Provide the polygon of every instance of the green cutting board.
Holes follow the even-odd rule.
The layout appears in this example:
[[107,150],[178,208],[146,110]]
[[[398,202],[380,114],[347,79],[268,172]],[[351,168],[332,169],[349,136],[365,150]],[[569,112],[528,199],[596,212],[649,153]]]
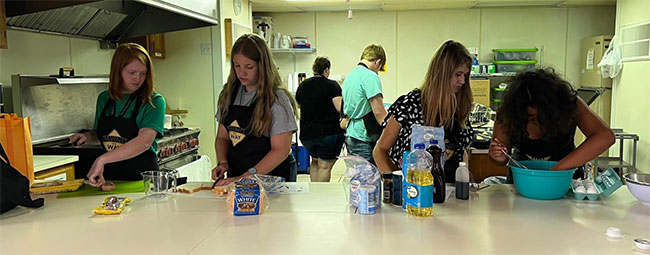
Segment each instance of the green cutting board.
[[88,184],[84,184],[79,190],[72,192],[68,192],[59,194],[56,198],[64,198],[86,196],[105,195],[116,194],[131,193],[135,193],[144,192],[144,186],[143,181],[112,181],[116,186],[115,190],[106,192],[102,191],[97,187],[94,187]]

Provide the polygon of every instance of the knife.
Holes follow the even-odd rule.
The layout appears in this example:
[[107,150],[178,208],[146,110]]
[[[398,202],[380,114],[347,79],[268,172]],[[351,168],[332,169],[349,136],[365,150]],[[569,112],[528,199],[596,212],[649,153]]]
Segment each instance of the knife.
[[213,189],[215,188],[218,181],[222,179],[222,177],[220,176],[216,178],[211,188]]

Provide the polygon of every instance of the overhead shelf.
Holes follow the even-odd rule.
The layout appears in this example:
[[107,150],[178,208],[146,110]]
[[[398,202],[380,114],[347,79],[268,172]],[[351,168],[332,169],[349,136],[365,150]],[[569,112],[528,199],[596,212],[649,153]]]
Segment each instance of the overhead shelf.
[[317,51],[316,48],[290,48],[286,49],[282,48],[271,48],[271,51],[274,53],[283,53],[302,54],[312,54],[316,52]]
[[296,54],[312,54],[316,52],[316,48],[290,48],[286,49],[282,48],[271,48],[271,52],[274,53],[291,53],[293,56],[294,72],[298,71],[297,70]]

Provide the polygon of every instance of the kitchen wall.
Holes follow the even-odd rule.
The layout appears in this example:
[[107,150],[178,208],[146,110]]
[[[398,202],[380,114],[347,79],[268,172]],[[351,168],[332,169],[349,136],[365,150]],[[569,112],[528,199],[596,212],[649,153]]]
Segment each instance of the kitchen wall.
[[[225,19],[229,18],[241,24],[250,25],[252,26],[252,18],[251,5],[250,1],[242,0],[242,12],[238,15],[235,14],[233,8],[233,0],[222,0],[221,3],[221,12],[222,16],[221,20],[222,24],[225,24]],[[223,72],[223,80],[225,84],[230,71],[230,57],[226,56],[225,45],[225,29],[221,29],[221,38],[224,38],[221,50],[222,50],[223,62],[222,68]],[[238,38],[232,38],[233,44]]]
[[[613,122],[612,126],[622,128],[628,133],[634,133],[639,135],[640,139],[638,143],[637,162],[637,168],[643,172],[650,173],[650,127],[649,122],[650,102],[647,97],[650,95],[650,83],[648,77],[650,73],[650,60],[623,63],[623,68],[617,80],[614,81],[613,106]],[[636,23],[650,21],[650,1],[644,0],[619,0],[617,3],[619,10],[619,27]],[[628,140],[624,149],[626,155],[625,160],[631,162],[632,143]],[[613,152],[617,155],[618,149]],[[615,148],[619,148],[617,143]]]
[[169,106],[174,109],[188,110],[189,114],[180,116],[185,125],[189,127],[198,127],[202,130],[199,136],[200,144],[199,154],[208,155],[213,163],[217,162],[214,147],[214,141],[216,137],[214,115],[214,98],[212,69],[220,66],[213,67],[211,54],[201,54],[201,47],[212,43],[210,27],[165,33],[166,59],[153,59],[156,86],[160,93],[164,95]]
[[[211,55],[201,55],[201,44],[211,45],[211,28],[201,28],[165,34],[167,59],[162,60],[154,59],[155,84],[158,90],[166,99],[171,108],[189,110],[190,114],[183,116],[182,120],[187,126],[200,127],[202,131],[199,138],[201,143],[199,153],[208,155],[213,162],[217,162],[214,150],[214,140],[216,136],[214,118],[214,110],[212,67],[212,60]],[[11,75],[20,73],[37,74],[56,74],[59,67],[68,66],[74,67],[77,74],[109,74],[110,63],[114,50],[104,50],[99,48],[99,43],[95,40],[90,40],[12,30],[8,30],[8,38],[11,43],[9,49],[0,50],[0,60],[2,68],[0,72],[0,82],[6,85],[11,84]]]
[[111,58],[114,50],[100,50],[98,41],[20,31],[9,29],[7,33],[8,40],[10,44],[9,48],[0,50],[0,60],[1,64],[0,73],[0,83],[7,85],[11,85],[11,75],[16,74],[57,74],[60,67],[69,66],[74,67],[77,74],[107,74],[109,71]]
[[[340,12],[328,13],[258,13],[254,15],[272,16],[276,32],[298,36],[308,36],[312,44],[317,50],[316,54],[299,54],[296,58],[298,71],[311,73],[311,64],[317,55],[329,56],[332,63],[332,74],[347,74],[357,63],[364,46],[370,43],[378,43],[383,45],[387,53],[387,72],[380,74],[384,88],[385,101],[390,102],[420,84],[433,54],[444,41],[452,39],[462,42],[466,47],[478,47],[480,62],[489,62],[492,58],[491,48],[505,48],[544,47],[544,65],[553,67],[575,85],[579,84],[580,52],[580,40],[584,37],[614,33],[615,7],[580,7],[578,8],[499,8],[460,10],[442,10],[375,12],[355,12],[352,20],[347,19],[347,13]],[[278,52],[274,57],[280,68],[284,80],[289,72],[293,72],[293,55]]]

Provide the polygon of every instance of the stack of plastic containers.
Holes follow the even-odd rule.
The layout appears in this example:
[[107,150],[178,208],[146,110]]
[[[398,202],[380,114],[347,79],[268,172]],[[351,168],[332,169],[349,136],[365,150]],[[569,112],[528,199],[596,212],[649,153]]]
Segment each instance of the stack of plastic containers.
[[537,63],[536,57],[538,49],[536,48],[527,48],[523,49],[493,49],[494,57],[493,63],[496,67],[496,71],[499,73],[518,72],[529,70],[534,68]]

